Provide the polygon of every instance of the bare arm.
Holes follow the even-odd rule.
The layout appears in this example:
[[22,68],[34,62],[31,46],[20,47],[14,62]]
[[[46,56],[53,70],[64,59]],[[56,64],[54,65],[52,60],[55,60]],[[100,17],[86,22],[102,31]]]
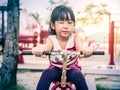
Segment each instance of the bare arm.
[[84,38],[81,36],[80,32],[75,32],[75,39],[74,39],[76,50],[81,50],[82,51],[84,47],[83,46],[84,42]]
[[86,46],[88,47],[84,46],[84,38],[82,37],[80,32],[76,32],[75,35],[75,42],[76,50],[78,51],[82,51],[83,52],[83,56],[80,57],[84,57],[92,55],[93,51],[93,49],[94,48],[90,47]]
[[44,55],[42,55],[44,51],[51,51],[53,47],[53,45],[52,41],[48,38],[47,37],[46,42],[45,44],[41,44],[33,48],[32,49],[32,53],[36,56],[42,57]]

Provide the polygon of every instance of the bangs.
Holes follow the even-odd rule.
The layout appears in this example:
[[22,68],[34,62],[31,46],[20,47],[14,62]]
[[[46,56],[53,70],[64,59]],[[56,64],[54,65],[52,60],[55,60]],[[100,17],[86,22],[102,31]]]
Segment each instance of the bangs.
[[56,22],[54,21],[61,21],[59,20],[63,21],[66,20],[67,21],[71,20],[71,21],[75,22],[75,17],[73,11],[71,9],[64,6],[60,6],[56,8],[55,9],[52,13],[50,22],[51,20],[53,24],[54,23]]
[[57,21],[60,21],[58,20],[62,21],[66,20],[67,21],[72,20],[70,15],[69,12],[61,12],[58,16]]

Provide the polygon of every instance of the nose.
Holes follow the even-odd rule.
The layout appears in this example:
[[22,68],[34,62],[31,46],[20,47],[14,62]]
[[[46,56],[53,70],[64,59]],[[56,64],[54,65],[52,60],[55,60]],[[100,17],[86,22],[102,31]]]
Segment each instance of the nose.
[[68,28],[68,22],[65,22],[64,24],[64,28]]

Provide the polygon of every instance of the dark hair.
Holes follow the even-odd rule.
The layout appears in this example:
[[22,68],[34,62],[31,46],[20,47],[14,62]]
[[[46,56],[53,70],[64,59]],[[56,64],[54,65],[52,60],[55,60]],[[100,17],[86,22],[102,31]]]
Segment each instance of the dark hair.
[[[49,30],[50,30],[50,34],[55,35],[56,35],[56,34],[55,30],[51,27],[51,23],[54,24],[55,24],[55,21],[62,20],[68,20],[66,21],[71,20],[75,23],[75,17],[72,9],[68,7],[61,5],[59,6],[57,6],[53,11],[51,15],[50,21],[50,25]],[[70,14],[70,19],[69,17]]]

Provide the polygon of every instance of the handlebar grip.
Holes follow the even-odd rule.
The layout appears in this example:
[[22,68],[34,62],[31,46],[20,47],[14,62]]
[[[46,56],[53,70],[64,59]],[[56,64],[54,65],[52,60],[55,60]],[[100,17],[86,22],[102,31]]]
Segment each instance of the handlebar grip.
[[105,55],[105,52],[103,51],[94,51],[92,55]]
[[28,50],[23,50],[22,53],[22,55],[33,55],[32,51]]

